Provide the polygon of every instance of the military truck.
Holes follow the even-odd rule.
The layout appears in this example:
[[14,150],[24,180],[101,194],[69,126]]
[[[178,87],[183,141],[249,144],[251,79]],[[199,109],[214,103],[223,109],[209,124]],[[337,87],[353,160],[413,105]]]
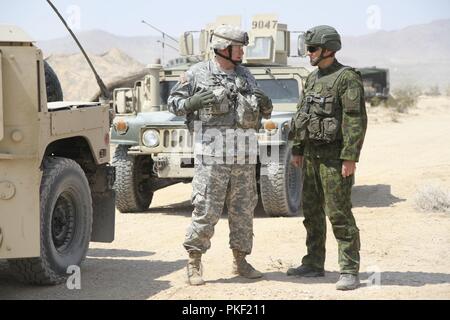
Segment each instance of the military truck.
[[362,76],[365,94],[365,98],[366,102],[376,105],[380,102],[388,99],[389,95],[390,86],[389,79],[389,70],[375,67],[358,68]]
[[70,266],[79,266],[85,257],[90,241],[111,242],[114,238],[114,167],[110,166],[110,104],[106,102],[72,102],[62,101],[63,96],[57,76],[44,60],[42,51],[35,46],[32,39],[22,30],[14,26],[0,26],[0,259],[7,259],[11,268],[22,281],[34,284],[55,284],[63,282],[68,275],[67,271]]
[[[209,39],[212,31],[217,26],[224,23],[240,26],[240,17],[231,16],[219,18],[200,32],[199,42],[200,54],[194,55],[193,31],[183,34],[180,39],[180,50],[182,57],[175,63],[165,67],[158,65],[149,66],[147,76],[132,88],[116,88],[113,95],[116,114],[111,135],[113,143],[118,145],[112,161],[117,173],[115,188],[117,196],[116,206],[123,213],[144,211],[148,209],[155,191],[175,183],[191,181],[194,173],[193,138],[187,128],[185,118],[176,116],[167,111],[167,100],[171,89],[188,68],[195,62],[212,57],[213,52],[209,50]],[[252,27],[249,33],[250,43],[246,48],[244,63],[255,77],[259,85],[273,101],[274,109],[271,120],[263,120],[263,127],[257,135],[260,152],[257,174],[258,189],[265,212],[271,216],[291,216],[299,214],[301,195],[301,169],[290,165],[291,154],[287,139],[290,129],[290,121],[295,112],[304,81],[309,73],[305,68],[287,66],[287,59],[290,54],[290,33],[285,24],[279,23],[276,15],[258,15],[253,18]]]

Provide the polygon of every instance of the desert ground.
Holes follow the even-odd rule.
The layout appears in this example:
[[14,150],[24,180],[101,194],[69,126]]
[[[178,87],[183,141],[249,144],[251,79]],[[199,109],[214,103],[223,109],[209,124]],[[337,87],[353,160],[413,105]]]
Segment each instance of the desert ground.
[[419,188],[425,185],[437,185],[450,190],[450,98],[444,97],[433,98],[421,97],[418,106],[403,114],[394,113],[382,107],[369,108],[369,126],[353,189],[353,210],[361,235],[361,288],[347,292],[335,291],[335,283],[338,279],[337,246],[329,224],[327,247],[326,274],[324,278],[306,279],[286,276],[286,270],[293,265],[298,265],[305,252],[305,232],[301,217],[283,218],[268,218],[257,207],[254,223],[254,250],[248,261],[265,274],[262,280],[252,281],[231,275],[231,252],[228,246],[228,226],[226,214],[218,223],[210,251],[203,258],[205,285],[200,287],[189,287],[185,280],[187,256],[182,246],[185,230],[189,223],[192,209],[190,202],[191,184],[180,184],[158,191],[148,212],[135,214],[116,214],[116,240],[110,244],[92,243],[81,272],[81,289],[69,290],[65,284],[53,287],[35,287],[22,284],[13,279],[4,261],[0,263],[0,299],[226,299],[274,299],[281,300],[330,299],[450,299],[450,212],[423,212],[416,209],[414,200]]

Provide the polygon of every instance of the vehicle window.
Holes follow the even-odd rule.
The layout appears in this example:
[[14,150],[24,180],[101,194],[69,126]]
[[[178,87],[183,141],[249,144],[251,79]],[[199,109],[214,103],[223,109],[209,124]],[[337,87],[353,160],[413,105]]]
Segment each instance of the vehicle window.
[[249,59],[270,59],[272,50],[272,38],[270,37],[256,37],[253,46],[247,46],[246,57]]
[[168,98],[170,94],[171,89],[176,85],[177,81],[163,81],[161,82],[160,83],[160,92],[161,104],[163,105],[167,105]]
[[293,79],[259,79],[257,81],[261,89],[271,98],[273,103],[298,103],[299,97],[299,89],[297,80]]

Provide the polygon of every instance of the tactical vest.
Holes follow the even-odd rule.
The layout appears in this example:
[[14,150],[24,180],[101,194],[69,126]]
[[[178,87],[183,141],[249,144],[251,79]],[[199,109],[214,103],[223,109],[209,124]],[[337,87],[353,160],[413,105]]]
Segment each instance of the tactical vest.
[[228,127],[232,128],[236,127],[246,129],[252,128],[257,129],[260,121],[258,104],[256,98],[253,94],[253,88],[242,75],[237,74],[234,82],[228,81],[220,75],[213,74],[210,63],[207,63],[207,69],[209,72],[205,80],[198,84],[201,90],[211,90],[215,96],[215,103],[210,107],[204,108],[198,111],[198,120],[201,120],[203,125],[207,127],[212,126]]
[[304,94],[304,102],[301,108],[297,113],[294,120],[297,131],[301,140],[307,140],[316,144],[331,143],[342,139],[341,125],[342,121],[342,107],[339,100],[338,85],[338,80],[345,70],[353,69],[349,67],[344,67],[331,74],[318,78],[318,70],[314,71],[305,87]]

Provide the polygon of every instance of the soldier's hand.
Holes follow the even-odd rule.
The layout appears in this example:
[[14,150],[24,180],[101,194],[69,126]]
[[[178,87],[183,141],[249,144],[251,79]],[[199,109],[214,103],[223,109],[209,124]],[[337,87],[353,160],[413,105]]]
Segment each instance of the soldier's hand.
[[344,159],[342,166],[342,176],[345,178],[350,176],[354,174],[356,169],[356,165],[355,161],[345,160]]
[[293,155],[291,159],[291,164],[296,167],[302,167],[303,161],[303,156],[299,155]]
[[269,104],[270,103],[270,99],[269,98],[261,89],[257,88],[255,88],[254,91],[254,95],[255,95],[257,99],[259,104],[263,106],[265,106]]
[[185,103],[185,107],[186,111],[191,112],[208,107],[212,107],[215,102],[215,97],[214,93],[210,90],[205,90],[207,91],[200,92],[187,99]]

